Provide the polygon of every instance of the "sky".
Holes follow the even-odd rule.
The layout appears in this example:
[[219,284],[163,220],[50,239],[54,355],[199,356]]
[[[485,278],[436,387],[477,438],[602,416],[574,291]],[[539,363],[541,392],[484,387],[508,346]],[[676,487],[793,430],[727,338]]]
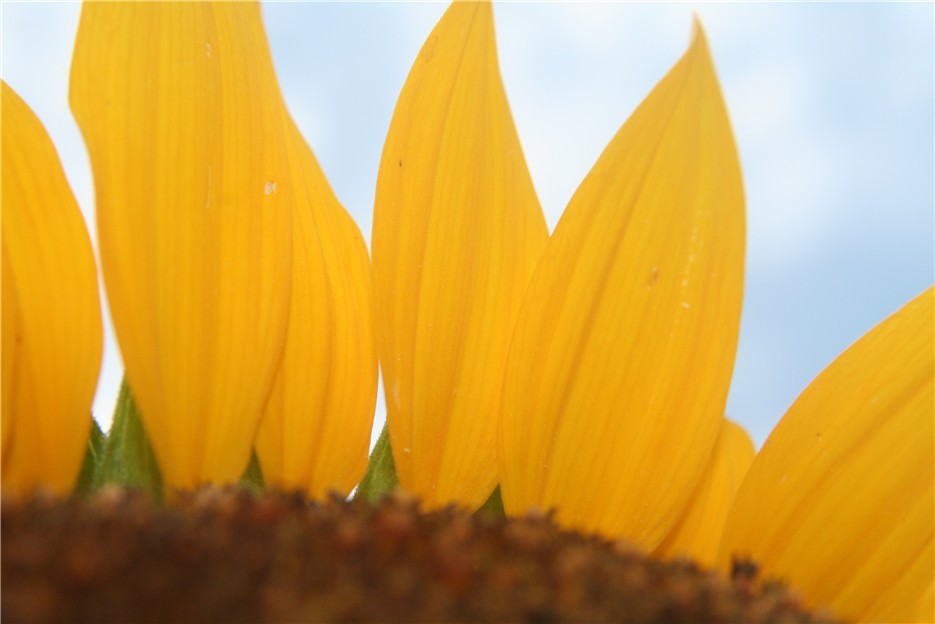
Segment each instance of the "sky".
[[[569,198],[618,128],[688,46],[694,14],[706,29],[740,153],[747,204],[747,259],[741,334],[727,414],[746,427],[759,447],[794,399],[822,369],[857,338],[934,282],[935,256],[935,6],[930,2],[624,3],[620,2],[495,2],[497,41],[504,84],[526,158],[550,228],[555,226]],[[433,2],[267,2],[262,8],[279,81],[287,104],[337,194],[369,242],[378,163],[395,102],[416,54],[447,5]],[[7,2],[0,3],[0,75],[35,111],[51,135],[96,244],[93,187],[87,153],[67,103],[69,64],[81,6],[73,2]],[[93,413],[100,422],[109,424],[122,372],[117,346],[107,319],[107,344]],[[386,413],[378,401],[374,440]]]

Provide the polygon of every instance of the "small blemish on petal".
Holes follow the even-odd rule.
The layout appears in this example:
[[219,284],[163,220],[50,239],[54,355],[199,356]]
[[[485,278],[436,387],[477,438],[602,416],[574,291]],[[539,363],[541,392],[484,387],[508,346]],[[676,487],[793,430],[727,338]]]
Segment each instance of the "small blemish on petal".
[[206,56],[210,59],[211,55],[212,50],[210,42],[206,42],[205,44],[205,48]]
[[264,191],[267,196],[271,195],[276,192],[277,188],[277,183],[273,181],[267,181],[264,187]]
[[401,403],[399,383],[398,382],[394,382],[391,389],[390,395],[389,395],[394,405],[397,409],[401,408]]
[[651,288],[658,282],[659,276],[659,272],[658,267],[653,267],[650,272],[649,276],[647,280],[647,288]]

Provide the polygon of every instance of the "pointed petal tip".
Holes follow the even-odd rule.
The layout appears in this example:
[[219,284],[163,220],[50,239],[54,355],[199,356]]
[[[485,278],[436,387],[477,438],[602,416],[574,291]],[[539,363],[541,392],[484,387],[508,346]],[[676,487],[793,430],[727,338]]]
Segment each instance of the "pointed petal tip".
[[692,40],[693,44],[698,38],[704,39],[705,35],[703,25],[697,12],[694,12],[692,19]]
[[710,59],[710,50],[705,29],[697,12],[693,14],[692,22],[691,37],[689,52],[695,51],[702,52],[706,57]]
[[[635,111],[608,146],[576,192],[555,229],[526,294],[526,302],[515,329],[501,399],[501,482],[506,508],[512,513],[534,506],[559,508],[560,522],[627,538],[649,550],[659,545],[687,503],[704,470],[722,418],[739,328],[743,284],[744,204],[739,162],[726,110],[700,28],[691,47]],[[641,473],[653,474],[652,480],[633,477]],[[680,462],[668,461],[676,448]]]
[[497,479],[495,444],[499,386],[511,333],[524,290],[549,234],[535,193],[502,84],[496,53],[491,2],[453,2],[426,40],[400,94],[386,140],[377,183],[372,235],[374,302],[384,315],[378,331],[390,434],[401,487],[421,495],[427,504],[454,501],[479,507],[487,498]]

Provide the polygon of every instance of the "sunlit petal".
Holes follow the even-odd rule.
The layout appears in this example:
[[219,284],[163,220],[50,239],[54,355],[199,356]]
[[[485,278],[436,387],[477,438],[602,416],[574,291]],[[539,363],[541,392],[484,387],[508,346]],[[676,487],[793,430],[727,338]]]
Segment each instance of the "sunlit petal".
[[284,355],[255,442],[266,483],[286,489],[300,489],[317,498],[333,489],[347,495],[363,475],[366,468],[376,395],[377,363],[373,334],[370,264],[367,249],[358,228],[335,197],[314,156],[290,119],[286,119],[294,184],[292,303]]
[[64,174],[56,150],[39,120],[11,88],[2,82],[2,481],[4,492],[22,496],[41,486],[61,494],[70,493],[80,470],[91,425],[91,406],[99,373],[102,353],[102,330],[96,266],[86,226]]
[[725,567],[733,555],[749,556],[760,564],[764,577],[782,579],[800,591],[812,606],[830,606],[840,617],[866,621],[907,622],[918,616],[919,603],[933,584],[933,522],[935,515],[935,455],[933,438],[935,358],[935,297],[931,288],[856,342],[816,378],[784,416],[754,461],[736,497],[725,528],[720,557]]
[[481,505],[497,483],[495,440],[499,388],[508,344],[523,292],[549,235],[528,172],[501,83],[494,37],[492,8],[489,2],[454,2],[421,49],[400,96],[383,152],[377,189],[373,236],[374,288],[379,348],[386,389],[388,420],[395,461],[402,487],[420,495],[430,507],[456,500],[472,508]]
[[698,27],[689,50],[622,127],[575,194],[554,233],[529,288],[518,322],[503,383],[502,491],[507,513],[520,513],[532,507],[558,508],[557,518],[566,525],[627,538],[648,549],[656,547],[675,523],[700,479],[720,428],[737,342],[743,276],[744,202],[736,148],[704,35]]
[[287,322],[291,275],[291,197],[281,101],[257,3],[180,3],[106,3],[84,4],[71,69],[71,106],[87,143],[94,172],[102,266],[116,332],[133,392],[168,486],[186,487],[209,481],[228,482],[238,479],[248,462],[252,441],[282,350]]
[[662,557],[687,557],[703,565],[710,566],[716,562],[721,535],[731,503],[754,456],[754,446],[749,436],[743,428],[728,419],[724,419],[707,467],[702,479],[677,523],[656,550],[655,555]]
[[935,622],[935,579],[923,593],[921,598],[918,603],[916,614],[914,621],[919,622]]

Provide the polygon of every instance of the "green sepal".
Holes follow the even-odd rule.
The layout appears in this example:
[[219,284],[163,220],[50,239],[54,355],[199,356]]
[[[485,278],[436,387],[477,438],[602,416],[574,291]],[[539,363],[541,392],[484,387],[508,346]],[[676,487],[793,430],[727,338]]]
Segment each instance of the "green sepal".
[[162,475],[125,377],[121,385],[113,420],[106,442],[102,459],[94,481],[96,487],[113,484],[142,489],[161,501],[163,494]]
[[106,438],[98,423],[92,416],[92,425],[89,433],[88,446],[79,476],[74,490],[76,494],[85,495],[94,490],[97,476],[105,452]]
[[238,484],[240,487],[256,494],[262,494],[265,489],[265,482],[257,454],[254,449],[251,454],[251,459],[241,479]]
[[487,500],[475,513],[478,515],[483,515],[493,517],[504,517],[505,513],[501,493],[500,486],[498,485],[491,494]]
[[397,488],[399,484],[392,452],[387,426],[385,424],[370,456],[368,468],[355,493],[354,498],[362,498],[372,504],[376,504],[384,496]]

